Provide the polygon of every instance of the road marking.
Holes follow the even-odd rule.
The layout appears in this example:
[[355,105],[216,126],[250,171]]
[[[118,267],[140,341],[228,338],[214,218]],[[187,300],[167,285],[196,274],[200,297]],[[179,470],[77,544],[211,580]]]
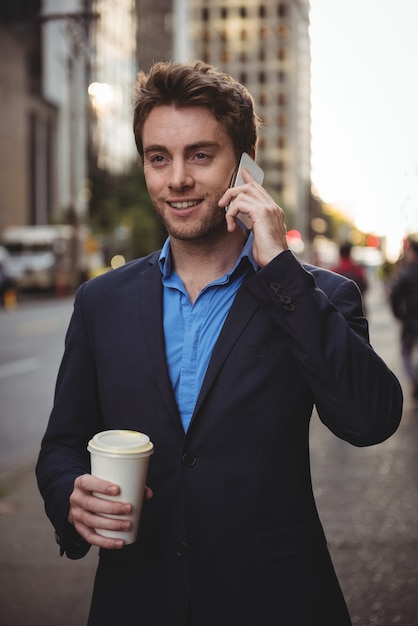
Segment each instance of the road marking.
[[36,370],[40,368],[41,364],[40,359],[35,357],[31,357],[17,361],[0,365],[0,379]]

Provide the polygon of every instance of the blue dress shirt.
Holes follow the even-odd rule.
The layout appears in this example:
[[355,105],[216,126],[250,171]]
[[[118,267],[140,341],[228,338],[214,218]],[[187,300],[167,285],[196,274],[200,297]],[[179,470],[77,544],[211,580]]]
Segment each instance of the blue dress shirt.
[[172,385],[185,433],[188,429],[214,346],[238,290],[249,268],[248,260],[256,272],[257,267],[252,254],[253,235],[251,233],[233,269],[206,286],[192,304],[181,278],[171,269],[170,238],[167,239],[160,253],[159,262],[162,274],[163,290],[163,318],[167,364]]

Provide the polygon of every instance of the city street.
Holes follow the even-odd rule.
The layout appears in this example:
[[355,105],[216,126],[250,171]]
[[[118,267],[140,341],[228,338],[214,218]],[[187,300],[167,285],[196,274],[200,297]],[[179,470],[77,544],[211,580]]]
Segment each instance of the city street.
[[45,295],[43,296],[20,296],[18,308],[9,313],[0,308],[0,384],[1,406],[0,433],[0,478],[4,473],[20,468],[27,462],[31,462],[38,450],[40,439],[45,429],[51,408],[56,376],[64,345],[64,337],[72,309],[72,297],[58,299]]
[[[322,425],[317,417],[313,417],[311,431],[311,454],[314,491],[332,556],[355,626],[418,626],[418,488],[418,406],[413,403],[399,356],[398,325],[389,311],[382,286],[376,281],[367,299],[372,344],[400,379],[405,392],[405,405],[402,423],[396,434],[383,444],[367,448],[355,448],[339,440]],[[39,443],[47,422],[58,365],[62,353],[65,333],[72,307],[72,298],[23,301],[15,312],[0,311],[0,389],[2,400],[0,428],[0,573],[0,626],[82,626],[86,621],[98,551],[93,548],[85,559],[76,562],[60,557],[51,526],[45,515],[35,481],[33,470]]]

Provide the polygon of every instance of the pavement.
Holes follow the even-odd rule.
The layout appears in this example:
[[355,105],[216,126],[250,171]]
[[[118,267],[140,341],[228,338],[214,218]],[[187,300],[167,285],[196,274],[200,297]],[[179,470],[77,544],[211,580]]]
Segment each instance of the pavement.
[[[311,438],[312,470],[314,489],[319,511],[328,539],[330,551],[346,598],[354,626],[418,626],[418,488],[418,407],[412,399],[399,356],[399,329],[388,308],[383,289],[377,281],[367,299],[372,344],[399,378],[405,393],[404,415],[398,432],[385,443],[367,448],[356,448],[339,440],[324,427],[315,415],[312,421]],[[81,626],[86,623],[98,554],[97,548],[92,548],[87,556],[75,562],[60,556],[51,525],[45,515],[34,477],[35,460],[12,475],[0,476],[0,626]]]

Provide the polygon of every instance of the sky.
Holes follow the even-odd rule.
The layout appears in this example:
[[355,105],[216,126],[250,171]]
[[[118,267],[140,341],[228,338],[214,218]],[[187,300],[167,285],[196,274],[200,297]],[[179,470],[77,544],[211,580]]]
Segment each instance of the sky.
[[353,219],[361,230],[387,236],[389,247],[396,247],[404,235],[418,230],[418,0],[311,0],[312,108],[312,180],[317,193],[322,200],[336,206]]

